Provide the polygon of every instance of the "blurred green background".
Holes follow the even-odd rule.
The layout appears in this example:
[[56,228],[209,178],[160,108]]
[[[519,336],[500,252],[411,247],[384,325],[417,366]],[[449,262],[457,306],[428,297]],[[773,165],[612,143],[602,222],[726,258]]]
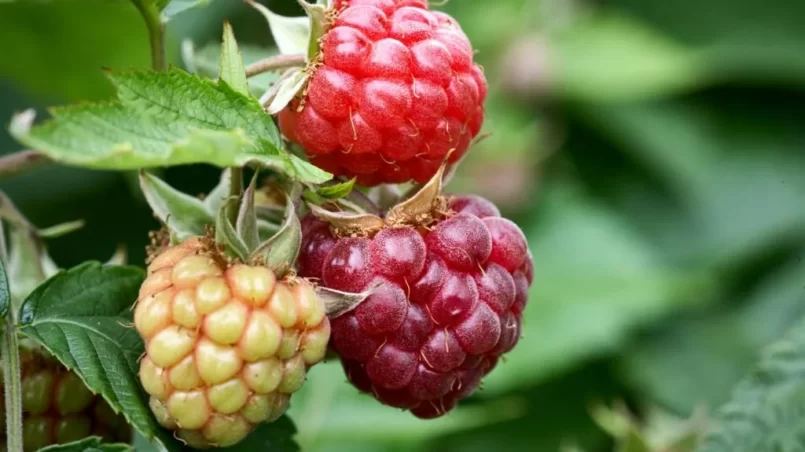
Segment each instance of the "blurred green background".
[[[660,410],[685,419],[697,407],[716,408],[728,399],[733,385],[751,366],[762,347],[780,337],[805,311],[805,32],[805,3],[782,0],[601,0],[507,0],[485,1],[453,0],[435,8],[454,14],[472,40],[491,85],[485,130],[492,135],[477,146],[450,187],[453,192],[475,192],[491,198],[526,231],[537,267],[520,344],[484,383],[483,390],[445,418],[428,422],[380,405],[349,386],[336,362],[317,367],[291,409],[303,450],[373,451],[444,450],[479,451],[607,451],[614,442],[593,420],[590,408],[622,399],[642,419]],[[147,67],[149,60],[146,30],[133,6],[123,0],[53,0],[0,3],[0,116],[6,124],[15,111],[77,101],[103,99],[113,94],[101,68]],[[0,181],[0,185],[31,220],[41,227],[82,217],[88,224],[83,230],[49,243],[53,256],[65,267],[90,259],[105,260],[120,242],[127,245],[132,263],[142,263],[148,230],[156,227],[129,174],[48,167]],[[263,18],[238,0],[217,0],[181,15],[169,25],[171,62],[203,72],[212,65],[224,18],[232,21],[246,56],[273,45]],[[204,193],[217,181],[217,170],[200,166],[168,169],[164,176],[175,186],[191,193]],[[262,1],[274,10],[289,15],[301,14],[294,0]],[[0,154],[20,150],[4,131],[0,131]]]

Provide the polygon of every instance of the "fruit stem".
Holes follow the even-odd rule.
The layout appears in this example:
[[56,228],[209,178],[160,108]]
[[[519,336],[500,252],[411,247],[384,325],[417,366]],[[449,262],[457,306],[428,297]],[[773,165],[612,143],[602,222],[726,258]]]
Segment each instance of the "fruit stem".
[[303,67],[307,64],[305,54],[291,54],[289,55],[278,55],[266,58],[253,63],[246,66],[245,70],[247,77],[251,77],[257,75],[267,72],[278,72],[287,69],[297,67]]
[[21,378],[19,349],[15,324],[15,316],[13,310],[9,310],[0,340],[0,345],[4,370],[5,406],[7,423],[6,427],[7,445],[7,451],[23,451],[22,412],[22,401]]
[[152,64],[152,68],[156,71],[165,71],[167,67],[165,52],[165,24],[163,23],[159,9],[154,1],[148,0],[135,0],[134,3],[144,20],[148,31],[151,50]]
[[51,161],[47,156],[32,150],[24,150],[0,157],[0,178],[9,177],[23,172],[32,169],[45,165]]

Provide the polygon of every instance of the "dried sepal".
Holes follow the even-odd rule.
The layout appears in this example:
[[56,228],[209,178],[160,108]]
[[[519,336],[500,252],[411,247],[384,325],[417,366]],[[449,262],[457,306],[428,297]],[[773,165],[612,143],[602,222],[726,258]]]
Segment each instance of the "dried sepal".
[[444,201],[441,196],[442,186],[442,180],[447,164],[443,163],[435,174],[424,186],[408,199],[397,205],[390,210],[386,216],[386,222],[393,226],[409,224],[414,225],[426,224],[430,222],[444,210]]
[[303,89],[310,77],[310,71],[297,69],[292,72],[285,74],[280,82],[276,86],[276,90],[272,93],[273,97],[266,108],[266,112],[270,115],[275,115],[282,111]]
[[370,296],[380,285],[379,283],[372,286],[364,292],[358,293],[354,293],[344,292],[333,289],[320,286],[316,288],[317,294],[324,305],[327,316],[331,318],[336,318],[354,309]]
[[386,224],[383,219],[376,215],[363,213],[337,212],[330,211],[310,203],[308,207],[313,215],[329,224],[336,235],[340,236],[355,235],[370,235],[384,228]]

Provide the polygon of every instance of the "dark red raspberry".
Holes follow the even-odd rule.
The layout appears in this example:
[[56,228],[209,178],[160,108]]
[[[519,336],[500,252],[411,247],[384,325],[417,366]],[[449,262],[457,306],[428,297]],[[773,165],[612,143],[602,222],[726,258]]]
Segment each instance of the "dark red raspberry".
[[456,21],[446,14],[429,10],[427,0],[337,0],[334,5],[337,15],[333,26],[322,39],[321,56],[301,101],[295,100],[279,114],[280,128],[285,136],[303,147],[316,165],[337,175],[357,176],[359,184],[370,186],[382,183],[401,183],[412,179],[424,183],[433,176],[449,151],[454,150],[450,161],[456,161],[466,152],[472,139],[480,131],[484,117],[483,103],[487,93],[487,83],[481,70],[473,61],[473,52],[470,42]]
[[385,404],[409,410],[418,417],[431,418],[443,415],[476,390],[481,380],[496,364],[500,356],[512,349],[519,339],[521,318],[533,272],[533,265],[524,235],[514,223],[500,217],[497,208],[487,200],[473,196],[452,197],[448,206],[453,213],[426,228],[399,227],[383,229],[372,237],[334,237],[326,223],[310,216],[306,217],[300,268],[302,276],[321,277],[323,286],[357,293],[380,283],[375,292],[354,310],[333,320],[331,345],[340,356],[349,379],[359,390],[370,393]]

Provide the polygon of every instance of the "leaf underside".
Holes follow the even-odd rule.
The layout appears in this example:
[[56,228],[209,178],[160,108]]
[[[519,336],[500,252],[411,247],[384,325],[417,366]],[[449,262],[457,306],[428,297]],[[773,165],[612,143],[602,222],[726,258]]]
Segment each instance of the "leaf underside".
[[723,406],[716,412],[713,426],[698,451],[709,452],[799,451],[804,450],[805,426],[803,415],[805,411],[805,321],[800,321],[786,337],[768,348],[754,370],[735,389],[732,400]]

